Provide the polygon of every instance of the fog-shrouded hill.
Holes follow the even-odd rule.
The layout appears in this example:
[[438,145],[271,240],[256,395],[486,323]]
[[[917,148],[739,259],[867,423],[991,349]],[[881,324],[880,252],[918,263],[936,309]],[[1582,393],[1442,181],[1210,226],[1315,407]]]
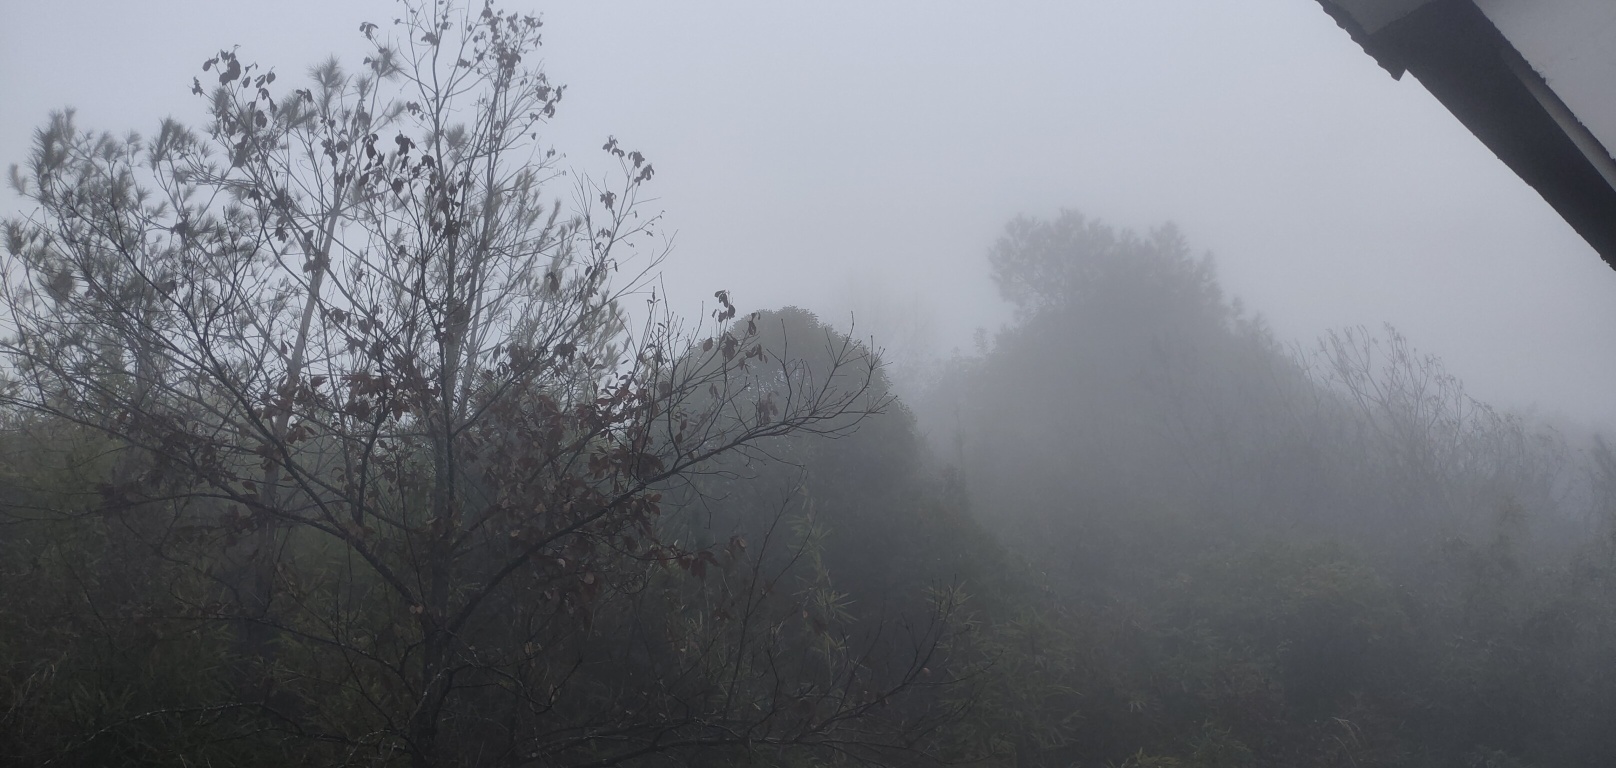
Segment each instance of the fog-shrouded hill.
[[[838,271],[813,262],[715,257],[716,273],[673,260],[655,201],[671,165],[613,137],[586,143],[606,175],[562,168],[548,132],[563,93],[538,60],[548,26],[526,9],[406,1],[394,25],[359,24],[363,58],[279,72],[223,48],[189,86],[204,117],[160,122],[149,136],[92,128],[65,110],[43,124],[14,178],[26,210],[5,217],[0,272],[0,763],[30,766],[350,766],[596,768],[910,766],[1173,768],[1536,768],[1616,762],[1616,452],[1598,429],[1557,430],[1474,397],[1433,351],[1394,328],[1344,327],[1303,345],[1286,344],[1234,298],[1189,229],[1128,230],[1072,211],[1012,219],[969,270],[945,259],[917,281],[1001,295],[1006,326],[949,358],[936,356],[926,302],[898,298],[865,327],[804,303],[744,312],[740,285],[708,285],[714,305],[684,319],[668,304],[670,286],[731,278],[790,289]],[[851,194],[825,210],[792,201],[834,199],[804,184],[778,199],[747,185],[733,221],[749,252],[795,255],[917,220]],[[783,240],[761,210],[812,217],[817,239]],[[815,145],[800,156],[844,189],[865,175],[839,171]],[[1127,189],[1184,202],[1133,166]],[[906,214],[932,222],[974,205],[935,209],[916,196]],[[955,170],[918,144],[901,148],[935,175]],[[913,97],[958,113],[958,87]],[[916,265],[947,233],[905,243]],[[1069,27],[1022,25],[1070,49]],[[870,161],[892,189],[921,181]],[[967,125],[1020,124],[980,107]],[[1161,78],[1185,71],[1170,57],[1150,61]],[[1169,28],[1206,46],[1190,16]],[[857,79],[870,50],[835,65]],[[899,12],[869,16],[906,30]]]
[[[1525,505],[1550,504],[1558,443],[1552,434],[1472,400],[1435,357],[1423,354],[1391,328],[1378,335],[1360,328],[1331,333],[1314,348],[1282,348],[1259,320],[1221,292],[1210,256],[1194,257],[1181,235],[1168,226],[1145,235],[1123,233],[1070,211],[1053,221],[1016,220],[991,253],[996,280],[1018,317],[982,356],[961,359],[923,406],[934,441],[963,465],[1014,485],[1069,482],[1073,493],[1094,493],[1106,486],[1140,490],[1201,512],[1288,524],[1339,525],[1341,504],[1356,507],[1352,518],[1374,528],[1458,525],[1477,494],[1516,494]],[[1056,473],[1041,462],[1060,462],[1070,468]]]

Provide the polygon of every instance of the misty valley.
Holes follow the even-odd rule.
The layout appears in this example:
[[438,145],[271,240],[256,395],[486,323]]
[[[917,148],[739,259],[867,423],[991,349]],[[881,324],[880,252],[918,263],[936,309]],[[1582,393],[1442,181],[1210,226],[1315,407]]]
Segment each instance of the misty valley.
[[0,350],[0,763],[22,766],[1003,766],[1007,768],[1540,768],[1612,764],[1616,742],[1616,451],[1600,431],[1569,418],[1514,412],[1471,395],[1439,354],[1393,326],[1346,327],[1294,343],[1231,294],[1192,230],[1120,227],[1073,209],[1007,221],[980,258],[1009,320],[965,350],[907,349],[816,307],[758,307],[720,283],[690,312],[662,278],[681,269],[655,198],[657,160],[617,137],[588,148],[588,174],[563,164],[546,137],[567,93],[539,67],[540,18],[490,5],[407,2],[392,25],[362,24],[363,59],[275,71],[230,48],[208,58],[188,87],[206,117],[137,134],[86,128],[70,109],[50,116],[10,180],[26,207],[5,217]]

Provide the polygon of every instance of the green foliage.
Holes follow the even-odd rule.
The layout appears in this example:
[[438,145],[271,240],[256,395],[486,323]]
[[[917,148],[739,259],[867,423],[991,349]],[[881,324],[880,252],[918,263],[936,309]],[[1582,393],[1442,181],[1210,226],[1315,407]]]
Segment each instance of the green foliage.
[[[0,495],[5,534],[0,540],[0,708],[0,751],[25,764],[67,755],[87,765],[169,765],[174,759],[237,763],[274,762],[273,752],[262,752],[229,699],[222,672],[230,657],[229,636],[222,626],[194,618],[193,608],[210,597],[206,581],[181,561],[196,553],[192,542],[176,531],[159,552],[131,545],[129,522],[97,514],[101,499],[96,491],[118,458],[114,443],[93,432],[26,417],[12,419],[0,439]],[[204,735],[202,723],[216,733],[235,733],[235,742]]]
[[1392,328],[1380,339],[1357,329],[1330,335],[1311,356],[1283,350],[1219,290],[1209,259],[1191,259],[1181,237],[1167,228],[1140,237],[1067,212],[1051,221],[1016,219],[991,254],[995,278],[1019,314],[978,359],[962,359],[920,411],[953,428],[940,442],[965,479],[977,514],[1001,532],[1026,570],[1009,569],[1026,586],[982,620],[981,653],[995,660],[978,694],[980,709],[960,732],[973,750],[1014,765],[1458,766],[1479,759],[1537,764],[1609,759],[1584,717],[1609,705],[1580,681],[1604,666],[1593,659],[1608,600],[1573,584],[1597,571],[1556,563],[1599,555],[1549,547],[1536,526],[1569,524],[1566,488],[1577,488],[1576,469],[1559,437],[1473,400],[1436,357],[1419,352]]
[[[645,328],[629,329],[619,304],[645,278],[613,279],[655,233],[636,201],[655,173],[648,159],[608,138],[602,149],[615,174],[582,181],[576,210],[551,205],[555,153],[538,142],[563,92],[537,67],[540,19],[484,6],[405,2],[392,32],[361,26],[370,54],[357,72],[322,63],[301,89],[227,50],[206,62],[210,124],[197,133],[167,121],[153,140],[81,132],[66,112],[41,131],[21,190],[36,210],[6,222],[0,408],[37,429],[80,429],[112,457],[93,473],[44,486],[50,463],[17,474],[40,488],[38,501],[0,509],[27,536],[3,555],[9,576],[66,600],[30,602],[6,648],[57,647],[61,658],[21,650],[5,681],[24,718],[5,734],[37,755],[172,754],[199,761],[447,765],[648,763],[761,748],[785,755],[874,759],[917,751],[916,741],[953,714],[930,706],[931,668],[946,669],[960,600],[947,588],[902,595],[903,621],[856,613],[823,568],[821,535],[785,536],[790,508],[744,509],[747,525],[782,536],[693,536],[706,478],[816,450],[809,439],[847,436],[894,405],[873,356],[862,344],[821,334],[826,346],[798,356],[739,313],[723,290],[712,323],[687,334],[653,302]],[[916,454],[904,420],[876,471],[905,467]],[[238,745],[250,758],[225,760],[214,744]]]
[[211,123],[198,133],[168,121],[152,140],[81,132],[66,112],[43,128],[21,185],[37,211],[6,222],[6,332],[0,350],[0,753],[20,764],[716,766],[919,765],[1152,768],[1495,768],[1609,764],[1616,755],[1616,457],[1597,439],[1583,468],[1558,436],[1476,401],[1441,363],[1393,330],[1332,332],[1310,353],[1289,352],[1220,288],[1211,257],[1195,257],[1176,229],[1122,232],[1076,213],[1010,222],[988,261],[1017,321],[912,403],[899,402],[875,348],[794,307],[743,315],[725,290],[710,322],[685,336],[671,317],[630,330],[611,276],[657,223],[635,206],[653,165],[612,138],[601,148],[620,172],[612,186],[585,180],[585,206],[563,213],[548,202],[553,152],[535,143],[564,91],[524,59],[540,42],[536,16],[407,2],[394,39],[374,24],[360,27],[372,53],[356,73],[327,62],[299,89],[226,50],[206,63]]

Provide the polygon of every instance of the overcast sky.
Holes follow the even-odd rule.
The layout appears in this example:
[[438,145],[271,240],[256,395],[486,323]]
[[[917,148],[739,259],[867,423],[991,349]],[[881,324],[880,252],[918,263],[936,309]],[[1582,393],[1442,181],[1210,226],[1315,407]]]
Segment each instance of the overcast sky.
[[[570,87],[551,136],[578,166],[589,167],[608,133],[645,152],[659,169],[653,188],[678,240],[667,269],[669,290],[688,305],[725,287],[748,309],[798,303],[843,324],[851,311],[892,345],[925,342],[937,353],[970,346],[973,328],[995,326],[1005,315],[987,278],[985,254],[1005,221],[1018,213],[1045,216],[1070,207],[1130,228],[1175,221],[1195,247],[1215,253],[1227,288],[1268,319],[1281,338],[1305,343],[1329,327],[1392,322],[1423,349],[1439,353],[1475,394],[1500,404],[1616,426],[1616,277],[1561,219],[1410,77],[1394,82],[1310,0],[1064,2],[567,3],[535,6],[548,22],[545,61],[552,79]],[[396,16],[392,2],[301,2],[0,0],[0,163],[24,160],[32,131],[52,109],[74,105],[82,127],[150,131],[165,114],[194,121],[190,79],[217,48],[239,45],[242,56],[290,76],[332,52],[355,64],[364,51],[358,23]],[[0,203],[7,214],[20,204],[8,189]]]

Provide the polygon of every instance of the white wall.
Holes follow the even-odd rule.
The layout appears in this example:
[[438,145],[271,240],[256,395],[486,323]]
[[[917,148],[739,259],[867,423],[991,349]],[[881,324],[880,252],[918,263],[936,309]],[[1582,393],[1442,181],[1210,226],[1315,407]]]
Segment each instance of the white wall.
[[1608,151],[1616,148],[1616,0],[1476,0],[1477,5],[1514,45],[1554,91]]

